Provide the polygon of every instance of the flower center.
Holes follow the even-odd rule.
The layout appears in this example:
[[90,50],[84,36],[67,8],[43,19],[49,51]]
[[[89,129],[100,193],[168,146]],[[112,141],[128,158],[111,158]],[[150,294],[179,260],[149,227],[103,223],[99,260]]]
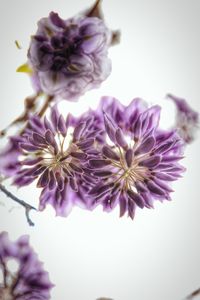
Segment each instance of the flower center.
[[73,166],[79,164],[79,156],[84,156],[84,154],[79,148],[76,144],[76,143],[71,141],[70,136],[64,137],[58,133],[55,137],[55,145],[53,146],[48,146],[48,148],[43,149],[41,155],[43,159],[42,164],[44,166],[55,173],[56,172],[62,173],[63,170],[70,172],[73,172]]
[[143,181],[147,178],[149,171],[148,173],[148,168],[144,167],[139,164],[142,159],[144,159],[144,155],[142,156],[135,157],[133,156],[133,152],[130,148],[129,154],[127,156],[127,151],[123,151],[120,147],[118,152],[119,156],[119,161],[111,160],[111,162],[112,166],[116,168],[116,172],[115,175],[117,178],[114,184],[121,183],[122,187],[122,190],[130,190],[128,189],[136,190],[135,186],[135,182],[140,181],[144,182]]
[[50,146],[46,149],[43,149],[42,153],[43,161],[43,165],[45,165],[53,170],[59,168],[66,167],[69,162],[70,162],[72,158],[70,155],[70,154],[73,150],[75,151],[77,147],[73,144],[72,143],[67,146],[66,147],[65,140],[67,139],[59,136],[59,141],[57,144],[56,142],[57,148],[55,152],[55,147]]

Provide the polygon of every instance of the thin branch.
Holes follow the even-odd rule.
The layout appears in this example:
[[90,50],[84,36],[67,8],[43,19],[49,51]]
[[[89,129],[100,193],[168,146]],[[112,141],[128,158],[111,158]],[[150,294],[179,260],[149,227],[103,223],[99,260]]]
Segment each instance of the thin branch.
[[[37,111],[38,107],[38,105],[37,101],[41,95],[41,93],[37,93],[37,94],[31,97],[27,97],[24,101],[24,112],[7,126],[7,127],[0,131],[0,138],[6,136],[8,130],[14,125],[21,123],[23,124],[24,123],[28,120],[30,112],[31,112],[38,115],[40,117],[42,117],[48,108],[50,103],[53,101],[54,97],[55,96],[49,95],[47,95],[43,105],[39,111]],[[24,132],[24,128],[23,128],[20,133],[20,135]]]
[[0,137],[4,137],[7,133],[7,132],[12,126],[17,124],[26,122],[28,118],[30,112],[33,112],[33,114],[36,110],[37,105],[37,101],[41,93],[38,93],[33,96],[32,96],[25,98],[24,103],[24,112],[7,126],[7,127],[0,131]]
[[186,297],[186,300],[190,300],[199,295],[200,295],[200,288],[199,288]]
[[103,19],[103,14],[101,10],[101,0],[96,0],[94,4],[91,8],[86,11],[85,15],[88,17],[96,17],[102,19]]
[[41,109],[38,113],[38,116],[41,117],[42,117],[48,108],[50,103],[53,101],[54,97],[55,96],[49,95],[48,95]]
[[35,210],[37,209],[24,201],[18,198],[10,192],[0,183],[0,189],[5,195],[13,200],[25,208],[25,213],[27,221],[30,226],[34,226],[34,224],[30,218],[29,214],[31,210]]

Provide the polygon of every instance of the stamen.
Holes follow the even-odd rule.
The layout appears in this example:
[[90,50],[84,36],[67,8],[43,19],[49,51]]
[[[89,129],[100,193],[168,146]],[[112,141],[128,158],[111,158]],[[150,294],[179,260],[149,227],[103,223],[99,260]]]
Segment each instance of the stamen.
[[127,150],[122,148],[118,146],[116,149],[119,154],[120,160],[118,163],[116,160],[111,160],[111,165],[117,169],[119,170],[112,176],[116,176],[116,181],[115,179],[114,184],[118,184],[121,183],[122,189],[124,191],[126,191],[130,189],[133,190],[137,191],[136,186],[136,182],[139,181],[143,182],[145,178],[147,178],[148,174],[147,169],[145,166],[140,166],[139,164],[142,158],[143,159],[147,159],[149,158],[149,154],[143,154],[138,157],[133,155],[133,149],[129,148],[131,156],[131,158],[127,156]]

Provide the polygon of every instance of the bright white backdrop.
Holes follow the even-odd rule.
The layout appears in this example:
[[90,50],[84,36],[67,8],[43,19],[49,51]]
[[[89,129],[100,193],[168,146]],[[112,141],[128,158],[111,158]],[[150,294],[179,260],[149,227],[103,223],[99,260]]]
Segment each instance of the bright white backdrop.
[[[101,296],[105,296],[118,300],[179,300],[200,286],[200,202],[198,189],[199,179],[199,159],[200,141],[199,139],[187,148],[183,164],[188,168],[182,179],[174,184],[173,202],[156,203],[154,210],[137,210],[134,222],[126,218],[118,219],[118,210],[110,214],[103,213],[100,207],[93,213],[75,208],[67,219],[55,217],[51,207],[42,213],[31,213],[36,225],[33,229],[27,225],[23,210],[2,194],[0,196],[0,230],[8,231],[13,240],[23,234],[29,234],[31,243],[50,274],[50,279],[57,285],[52,291],[52,300],[93,300]],[[113,63],[113,72],[100,89],[89,92],[81,98],[79,103],[61,103],[62,109],[78,114],[90,107],[96,107],[101,96],[106,95],[114,96],[125,104],[138,95],[151,103],[158,103],[163,107],[162,118],[162,127],[168,127],[174,120],[174,107],[164,99],[166,93],[170,92],[187,99],[195,110],[200,110],[200,0],[139,0],[125,1],[104,0],[103,7],[106,20],[110,28],[122,30],[121,44],[112,48],[109,53]],[[0,0],[0,26],[1,48],[0,64],[1,68],[0,77],[1,87],[0,128],[4,127],[22,111],[23,99],[33,93],[29,80],[25,75],[16,73],[16,68],[26,61],[26,54],[31,34],[35,33],[37,20],[47,15],[52,10],[59,13],[63,18],[67,18],[88,7],[94,2],[90,0],[51,0],[29,1],[25,0],[11,1]],[[39,193],[33,185],[17,191],[14,187],[10,188],[17,195],[30,203],[37,205]],[[22,49],[18,50],[14,43],[15,39],[21,43]]]

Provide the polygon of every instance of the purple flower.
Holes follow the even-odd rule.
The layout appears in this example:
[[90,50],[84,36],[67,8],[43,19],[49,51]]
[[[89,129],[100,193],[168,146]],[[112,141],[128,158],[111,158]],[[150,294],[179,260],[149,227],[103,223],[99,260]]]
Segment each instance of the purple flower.
[[38,23],[38,29],[36,33],[32,38],[28,54],[28,62],[33,70],[33,75],[34,85],[40,86],[41,90],[50,95],[55,95],[67,100],[73,100],[77,99],[88,90],[99,86],[109,75],[111,71],[111,63],[107,56],[109,47],[111,43],[112,34],[101,19],[97,17],[88,17],[83,15],[65,20],[61,19],[57,13],[51,12],[49,17],[41,19]]
[[171,94],[168,94],[167,97],[173,101],[176,106],[176,122],[175,127],[177,128],[180,135],[186,143],[190,143],[195,139],[195,135],[197,130],[199,126],[199,114],[190,107],[186,101],[186,100],[179,98]]
[[[129,217],[134,218],[136,205],[141,208],[145,207],[149,208],[153,207],[153,200],[157,199],[161,201],[165,199],[170,200],[170,194],[172,190],[169,185],[170,182],[176,180],[184,169],[178,162],[182,157],[182,145],[180,137],[173,131],[162,131],[158,129],[160,110],[159,106],[154,106],[148,109],[144,109],[144,103],[140,100],[136,99],[126,108],[120,105],[121,111],[121,117],[113,119],[104,107],[104,117],[105,129],[109,138],[110,142],[101,146],[101,154],[97,157],[89,160],[90,167],[93,169],[93,175],[100,179],[88,193],[98,203],[103,204],[104,209],[108,211],[112,210],[118,203],[120,207],[120,216],[122,216],[127,212]],[[117,119],[122,126],[120,128]],[[116,107],[120,108],[118,102]],[[112,105],[116,106],[113,100]]]
[[[29,241],[28,236],[23,236],[18,239],[15,243],[10,241],[6,232],[2,232],[0,235],[0,271],[2,274],[3,282],[0,283],[0,299],[11,300],[15,299],[24,300],[41,300],[50,299],[50,291],[53,286],[49,279],[48,273],[43,270],[43,265],[38,259],[36,254],[29,245]],[[14,261],[17,265],[17,270],[13,271],[9,265],[9,261]]]
[[25,186],[37,180],[37,187],[42,188],[40,199],[40,204],[39,209],[43,210],[48,202],[55,208],[57,215],[67,215],[71,210],[74,203],[79,203],[79,198],[78,194],[79,188],[79,182],[85,182],[86,172],[89,172],[88,165],[88,158],[96,155],[93,149],[93,145],[99,132],[94,126],[95,123],[92,117],[76,120],[70,115],[65,119],[58,111],[56,107],[51,109],[51,120],[48,120],[45,116],[43,120],[36,116],[31,117],[24,133],[21,137],[18,146],[22,151],[18,157],[18,163],[21,167],[14,173],[14,184],[18,186]]
[[12,136],[14,137],[10,137],[9,142],[4,149],[0,152],[0,173],[4,175],[5,176],[11,176],[15,174],[20,168],[20,164],[18,160],[21,150],[19,148],[19,142],[23,139],[19,136]]

